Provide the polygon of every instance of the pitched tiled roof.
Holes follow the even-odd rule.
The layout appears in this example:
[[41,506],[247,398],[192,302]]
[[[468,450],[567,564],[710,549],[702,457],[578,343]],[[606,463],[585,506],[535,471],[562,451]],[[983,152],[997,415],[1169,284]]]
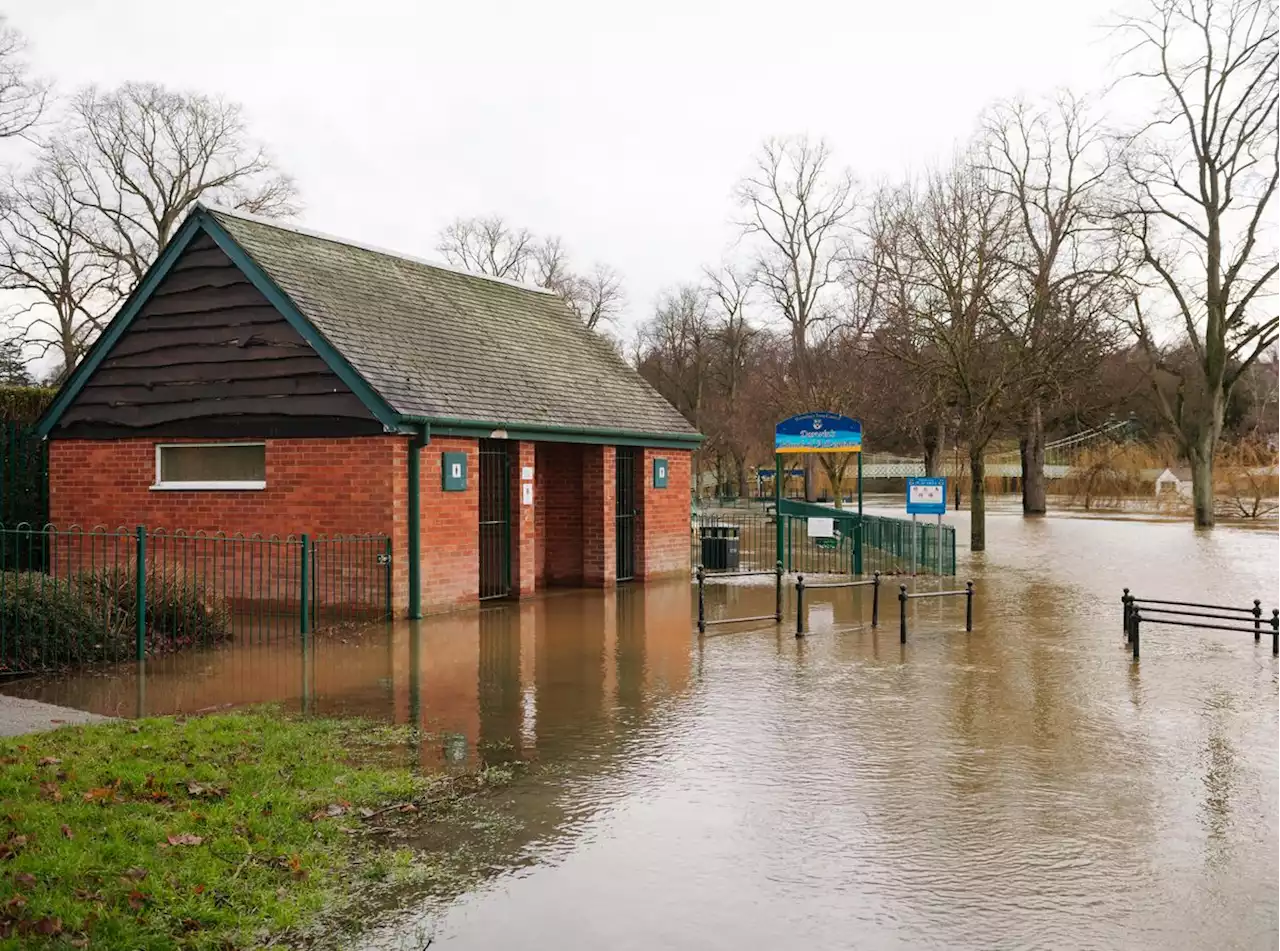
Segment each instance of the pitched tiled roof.
[[597,334],[587,329],[557,295],[541,289],[467,273],[219,209],[205,209],[291,299],[296,307],[392,408],[404,416],[518,427],[522,424],[577,430],[601,430],[693,436],[695,429]]

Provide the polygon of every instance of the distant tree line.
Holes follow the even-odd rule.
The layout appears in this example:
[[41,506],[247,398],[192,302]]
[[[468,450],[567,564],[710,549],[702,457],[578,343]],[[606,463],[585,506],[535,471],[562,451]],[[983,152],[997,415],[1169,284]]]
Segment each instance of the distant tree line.
[[[1264,0],[1152,0],[1145,15],[1121,19],[1114,32],[1124,47],[1119,84],[1140,91],[1154,107],[1132,127],[1106,121],[1097,98],[1063,94],[1050,100],[997,102],[982,115],[977,133],[946,162],[915,178],[864,189],[823,143],[802,137],[767,140],[736,191],[739,240],[732,259],[664,292],[639,331],[635,356],[642,373],[707,436],[700,465],[727,469],[745,493],[748,463],[771,461],[772,425],[778,418],[815,409],[863,417],[872,447],[922,455],[927,471],[937,473],[944,446],[963,446],[971,473],[972,550],[985,548],[984,457],[993,440],[1017,441],[1023,461],[1023,507],[1028,516],[1045,512],[1044,458],[1046,438],[1099,423],[1112,413],[1134,413],[1153,432],[1169,432],[1193,470],[1195,523],[1213,525],[1213,462],[1223,435],[1257,425],[1274,434],[1277,320],[1270,284],[1277,273],[1273,197],[1277,182],[1277,32],[1275,7]],[[817,458],[837,486],[848,457]]]

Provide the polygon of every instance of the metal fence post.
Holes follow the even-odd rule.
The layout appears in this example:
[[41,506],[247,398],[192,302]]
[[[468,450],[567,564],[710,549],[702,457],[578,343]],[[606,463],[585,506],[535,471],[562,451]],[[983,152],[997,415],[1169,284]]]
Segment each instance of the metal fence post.
[[874,628],[878,626],[879,595],[881,582],[881,572],[878,570],[874,572],[873,581],[873,596],[872,627]]
[[805,633],[804,578],[803,574],[797,575],[796,590],[796,604],[797,614],[796,637],[802,637]]
[[1280,609],[1273,609],[1271,620],[1272,634],[1272,651],[1274,656],[1280,656]]
[[1260,642],[1262,610],[1260,599],[1255,599],[1253,602],[1254,629],[1255,643]]
[[907,587],[905,584],[900,584],[898,597],[900,605],[900,644],[906,645],[907,641],[907,602],[908,598]]
[[300,567],[301,571],[300,588],[300,632],[304,640],[310,631],[310,587],[311,553],[310,540],[308,534],[304,533],[301,536],[301,548]]
[[781,560],[775,563],[775,619],[777,623],[781,622],[783,614],[783,595],[782,582],[784,573]]
[[385,615],[388,620],[393,619],[394,613],[392,592],[393,580],[392,549],[391,538],[386,537],[384,547],[385,569]]
[[136,659],[142,662],[145,658],[145,651],[147,602],[146,569],[146,531],[144,526],[138,525],[136,531]]
[[1141,618],[1140,611],[1136,605],[1135,605],[1131,613],[1130,620],[1131,629],[1130,634],[1130,638],[1132,649],[1132,656],[1134,660],[1138,660],[1140,652],[1140,630]]
[[970,579],[966,584],[966,632],[971,632],[973,624],[973,612],[974,582]]
[[1133,603],[1133,598],[1130,593],[1130,591],[1127,587],[1123,589],[1122,602],[1122,612],[1124,635],[1126,642],[1130,639],[1130,622]]
[[703,566],[699,565],[696,570],[696,574],[698,594],[698,618],[697,623],[699,633],[705,633],[705,611],[704,590],[705,574]]

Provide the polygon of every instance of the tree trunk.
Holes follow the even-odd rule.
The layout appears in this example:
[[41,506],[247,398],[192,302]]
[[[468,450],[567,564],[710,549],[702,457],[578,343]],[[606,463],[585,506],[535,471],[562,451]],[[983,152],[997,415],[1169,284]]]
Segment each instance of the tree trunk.
[[814,456],[810,453],[806,453],[804,457],[804,499],[808,502],[815,502],[817,497],[816,486],[817,481],[816,476],[816,468]]
[[970,490],[971,536],[970,548],[972,552],[985,551],[985,461],[982,447],[970,446],[970,463],[971,485]]
[[[1190,454],[1193,482],[1194,525],[1198,528],[1212,528],[1215,524],[1213,476],[1213,450],[1202,445],[1192,449]],[[1211,441],[1207,438],[1203,441],[1207,443]]]
[[1024,435],[1020,442],[1020,451],[1022,466],[1022,491],[1024,516],[1037,516],[1046,514],[1046,483],[1044,471],[1045,457],[1045,440],[1042,415],[1039,403],[1033,405]]
[[736,474],[738,490],[738,497],[744,499],[750,497],[751,493],[748,492],[747,475],[747,469],[744,456],[735,457]]
[[927,477],[936,477],[940,475],[941,461],[945,438],[945,424],[940,421],[936,423],[926,425],[922,440],[924,472]]

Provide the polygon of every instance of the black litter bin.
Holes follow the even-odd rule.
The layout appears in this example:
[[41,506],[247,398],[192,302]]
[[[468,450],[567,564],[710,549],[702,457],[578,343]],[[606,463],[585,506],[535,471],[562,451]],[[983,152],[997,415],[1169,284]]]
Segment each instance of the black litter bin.
[[703,526],[700,530],[702,561],[703,567],[709,570],[736,570],[739,566],[739,530],[737,526]]

